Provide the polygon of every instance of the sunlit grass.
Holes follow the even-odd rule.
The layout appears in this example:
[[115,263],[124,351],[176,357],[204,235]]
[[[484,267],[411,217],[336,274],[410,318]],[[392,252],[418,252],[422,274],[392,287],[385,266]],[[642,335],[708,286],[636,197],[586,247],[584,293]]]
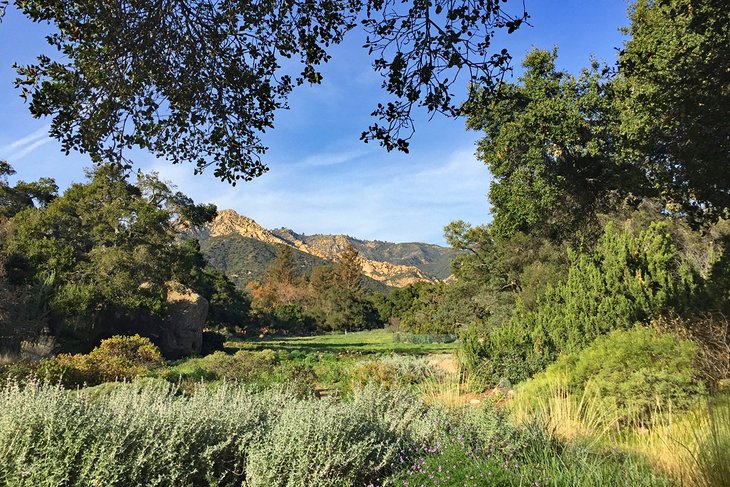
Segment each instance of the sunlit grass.
[[339,333],[302,337],[278,337],[251,339],[244,341],[232,341],[227,343],[227,347],[257,350],[268,349],[272,350],[337,352],[352,354],[383,353],[392,353],[412,355],[418,355],[454,352],[458,347],[458,343],[409,343],[396,341],[394,333],[386,330],[371,330],[366,331],[347,333]]
[[551,382],[548,394],[535,397],[529,397],[522,393],[518,387],[514,397],[509,403],[509,408],[513,418],[519,424],[525,424],[532,421],[537,421],[545,427],[550,435],[553,435],[562,441],[580,441],[595,446],[603,442],[610,434],[618,429],[618,417],[615,409],[608,406],[591,387],[585,388],[579,398],[568,391],[567,380]]
[[622,446],[643,455],[657,468],[671,475],[679,484],[704,487],[730,486],[730,398],[726,396],[708,401],[689,412],[680,415],[667,410],[656,414],[650,429],[636,429],[622,439]]

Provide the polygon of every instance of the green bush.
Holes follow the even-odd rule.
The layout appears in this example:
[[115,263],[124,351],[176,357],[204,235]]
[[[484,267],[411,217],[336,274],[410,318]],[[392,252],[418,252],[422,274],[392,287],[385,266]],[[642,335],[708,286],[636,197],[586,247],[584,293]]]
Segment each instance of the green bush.
[[[598,452],[554,441],[536,426],[521,430],[519,438],[509,438],[508,442],[501,441],[470,444],[463,435],[454,432],[436,446],[422,446],[415,451],[405,452],[398,460],[399,471],[392,477],[393,485],[415,486],[432,485],[475,487],[497,487],[517,485],[526,486],[577,486],[673,486],[670,480],[653,472],[647,463],[638,458],[614,452]],[[502,448],[505,443],[510,448]]]
[[240,350],[232,355],[219,351],[201,358],[185,361],[177,371],[182,375],[199,370],[204,371],[206,376],[213,380],[220,379],[247,382],[252,382],[261,377],[271,375],[278,362],[276,353],[270,350],[256,351],[248,351]]
[[398,438],[379,424],[371,421],[359,410],[348,404],[325,400],[291,404],[284,410],[264,442],[250,454],[247,472],[248,485],[266,487],[304,485],[330,486],[335,487],[361,484],[372,478],[385,467],[400,445]]
[[453,334],[421,334],[398,332],[393,335],[394,342],[399,343],[427,344],[444,343],[452,343],[457,340],[457,336]]
[[697,347],[692,341],[679,339],[669,334],[661,334],[651,328],[638,326],[630,330],[617,330],[597,339],[583,351],[570,355],[563,355],[545,370],[526,382],[517,386],[516,393],[520,401],[536,405],[567,386],[568,393],[577,398],[584,397],[584,391],[589,391],[589,397],[602,402],[600,408],[606,410],[616,410],[618,422],[646,422],[654,410],[667,408],[682,409],[691,406],[697,397],[705,392],[704,384],[699,380],[695,366]]
[[180,395],[174,385],[161,381],[140,383],[105,385],[102,391],[72,391],[42,383],[32,382],[23,387],[8,382],[0,391],[0,484],[24,486],[90,485],[244,485],[259,486],[361,485],[369,479],[387,475],[396,452],[415,447],[416,441],[432,443],[442,429],[424,404],[411,394],[371,388],[355,393],[351,402],[324,400],[300,400],[279,388],[258,392],[225,383],[214,389],[200,388],[190,395]]
[[164,360],[159,349],[147,338],[136,335],[131,336],[115,336],[101,341],[100,345],[92,350],[89,354],[60,354],[52,358],[44,360],[40,363],[38,370],[39,375],[55,381],[60,381],[65,385],[73,387],[86,384],[93,385],[109,381],[126,380],[145,375],[154,369],[164,365]]
[[401,356],[389,356],[378,359],[359,361],[350,370],[348,375],[351,383],[354,387],[361,387],[371,383],[387,388],[398,386],[411,385],[420,383],[431,377],[438,375],[439,371],[424,358]]
[[665,222],[655,222],[637,236],[628,231],[617,231],[611,225],[607,226],[595,249],[584,253],[570,253],[571,264],[563,283],[548,287],[544,295],[537,300],[537,307],[534,311],[519,305],[509,323],[480,336],[467,336],[464,349],[465,361],[474,371],[484,359],[490,361],[483,372],[493,384],[503,377],[514,383],[524,380],[543,369],[562,353],[575,353],[586,347],[596,338],[617,329],[628,329],[638,322],[647,322],[653,318],[671,312],[681,312],[690,308],[701,292],[695,274],[677,249]]

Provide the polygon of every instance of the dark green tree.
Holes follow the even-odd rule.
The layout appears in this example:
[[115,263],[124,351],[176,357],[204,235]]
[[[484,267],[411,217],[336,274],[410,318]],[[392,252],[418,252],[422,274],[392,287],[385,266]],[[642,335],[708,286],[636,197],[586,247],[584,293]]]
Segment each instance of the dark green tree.
[[278,246],[278,251],[275,258],[266,270],[265,283],[271,285],[293,285],[296,280],[293,249],[286,245],[282,244]]
[[349,243],[346,248],[337,255],[334,267],[335,279],[335,283],[343,289],[350,293],[357,294],[362,291],[362,282],[363,278],[362,271],[362,261],[357,250]]
[[58,187],[52,178],[42,178],[34,182],[19,181],[11,188],[7,181],[7,177],[15,174],[15,170],[6,161],[0,160],[0,216],[7,217],[11,217],[23,209],[37,206],[40,207],[46,207],[58,194]]
[[523,61],[525,71],[517,84],[503,83],[494,91],[484,90],[481,97],[466,106],[469,128],[483,131],[485,136],[478,143],[478,158],[488,166],[494,178],[489,193],[494,218],[490,231],[495,237],[509,237],[518,232],[545,237],[558,242],[568,239],[577,240],[581,233],[597,225],[596,215],[619,202],[631,192],[643,187],[641,174],[631,166],[616,161],[612,128],[613,108],[607,95],[608,81],[596,62],[578,78],[556,68],[557,51],[532,50]]
[[150,203],[166,210],[169,214],[173,223],[181,229],[198,228],[213,220],[217,213],[216,205],[207,203],[195,204],[191,198],[179,191],[175,191],[175,187],[171,182],[161,180],[157,172],[146,173],[138,172],[136,186],[141,190],[143,195]]
[[713,221],[722,216],[727,217],[730,201],[730,11],[725,0],[637,0],[631,11],[631,25],[626,31],[630,36],[619,56],[619,73],[615,81],[617,110],[620,115],[620,127],[617,133],[620,138],[624,158],[642,169],[670,212],[686,215],[693,224]]
[[48,301],[51,330],[56,335],[65,327],[74,330],[80,339],[93,339],[97,325],[110,316],[165,315],[167,283],[176,280],[192,288],[211,301],[211,316],[219,312],[221,320],[233,319],[230,313],[238,313],[238,320],[247,309],[247,304],[234,294],[233,286],[224,275],[207,269],[196,240],[182,240],[175,229],[175,218],[162,202],[149,200],[140,188],[128,182],[123,169],[117,165],[102,165],[88,173],[89,181],[85,184],[74,184],[45,208],[27,208],[10,220],[6,249],[8,254],[7,273],[13,284],[25,287],[52,279],[53,284]]
[[28,282],[41,276],[55,273],[56,284],[51,302],[51,309],[58,327],[60,321],[77,322],[83,328],[92,327],[97,312],[109,309],[134,309],[143,308],[160,315],[164,310],[164,285],[171,277],[172,264],[169,249],[173,247],[174,239],[167,212],[149,203],[141,197],[139,190],[128,183],[120,168],[108,165],[99,167],[91,174],[89,184],[75,184],[43,210],[26,209],[10,221],[13,231],[7,247],[16,266],[11,272],[18,279]]
[[191,0],[151,3],[143,1],[101,2],[94,0],[13,0],[13,4],[35,22],[51,24],[52,32],[46,39],[60,56],[40,55],[35,65],[19,66],[16,84],[29,101],[32,115],[52,117],[50,133],[61,142],[64,151],[77,150],[88,153],[94,162],[130,163],[125,157],[128,148],[141,147],[174,163],[193,162],[198,172],[212,165],[216,176],[230,182],[259,176],[268,169],[259,157],[266,151],[260,135],[273,126],[276,111],[287,108],[287,97],[297,85],[321,83],[320,65],[330,60],[330,49],[359,24],[368,33],[364,46],[374,57],[373,68],[383,76],[382,86],[391,98],[377,106],[372,115],[379,120],[361,135],[364,140],[377,140],[388,149],[406,150],[413,129],[411,110],[415,105],[453,117],[460,112],[451,90],[463,69],[473,83],[489,84],[508,68],[510,57],[505,50],[494,52],[491,45],[495,30],[514,31],[527,17],[522,3],[516,2],[514,15],[503,8],[504,1],[438,0],[433,2],[382,0],[326,0],[278,2],[204,1]]

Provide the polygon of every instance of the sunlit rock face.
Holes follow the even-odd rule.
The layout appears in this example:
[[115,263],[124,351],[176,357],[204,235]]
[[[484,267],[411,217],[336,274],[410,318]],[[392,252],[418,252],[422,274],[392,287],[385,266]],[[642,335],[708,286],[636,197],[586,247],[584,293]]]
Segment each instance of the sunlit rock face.
[[[415,282],[424,281],[433,282],[449,277],[448,263],[456,254],[453,250],[434,245],[418,243],[395,244],[387,242],[365,241],[343,235],[302,235],[285,228],[273,230],[267,230],[250,218],[243,216],[232,210],[222,210],[207,227],[197,232],[197,236],[205,238],[236,235],[257,240],[269,244],[283,244],[308,254],[327,260],[332,260],[350,244],[357,249],[362,259],[362,269],[364,275],[389,286],[402,287]],[[427,273],[422,268],[428,269]]]

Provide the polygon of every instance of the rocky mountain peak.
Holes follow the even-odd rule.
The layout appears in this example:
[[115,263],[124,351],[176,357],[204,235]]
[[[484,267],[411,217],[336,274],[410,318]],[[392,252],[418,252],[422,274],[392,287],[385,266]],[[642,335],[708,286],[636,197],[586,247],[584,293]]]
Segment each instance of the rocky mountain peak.
[[361,252],[363,274],[371,278],[391,286],[400,287],[419,281],[436,281],[416,266],[400,263],[389,262],[387,258],[377,258],[377,252],[362,253],[369,247],[386,245],[395,246],[400,244],[390,244],[386,242],[378,242],[368,246],[369,242],[363,241],[344,235],[316,235],[308,236],[299,234],[288,228],[281,228],[269,231],[251,219],[232,210],[221,210],[216,217],[207,227],[205,233],[211,237],[238,235],[270,244],[280,244],[287,245],[305,253],[327,260],[334,260],[350,243]]
[[234,210],[228,209],[219,211],[215,219],[209,225],[209,231],[211,236],[218,236],[234,234],[256,239],[268,243],[285,243],[266,229],[252,219],[239,214]]

